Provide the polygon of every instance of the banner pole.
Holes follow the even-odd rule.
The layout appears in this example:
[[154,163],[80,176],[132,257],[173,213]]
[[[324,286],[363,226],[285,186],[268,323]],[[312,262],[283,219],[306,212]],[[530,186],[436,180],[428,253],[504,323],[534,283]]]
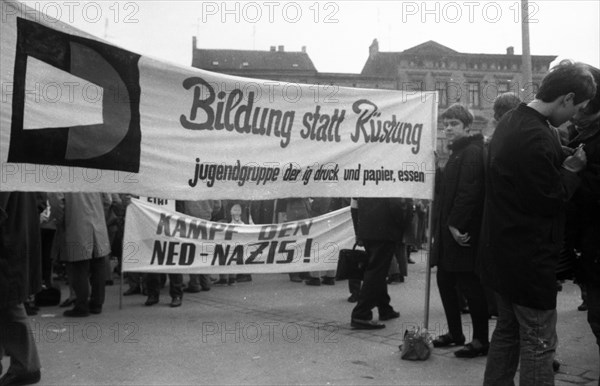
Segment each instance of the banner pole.
[[429,201],[428,228],[427,233],[428,240],[427,241],[428,248],[426,262],[426,282],[424,316],[424,327],[427,331],[429,328],[429,313],[430,303],[431,281],[431,266],[432,242],[433,214],[435,194],[437,169],[438,163],[438,155],[436,151],[437,146],[438,99],[436,98],[432,108],[433,126],[432,145],[434,160],[434,168],[432,186],[432,197]]
[[120,274],[119,293],[119,310],[123,309],[122,308],[123,289],[123,285],[124,277],[123,271],[122,260],[120,266],[119,272],[120,270]]
[[432,235],[432,228],[433,200],[428,200],[429,211],[428,215],[427,244],[428,246],[426,262],[426,275],[425,296],[424,319],[424,329],[428,331],[429,319],[430,298],[431,282],[431,266],[432,240],[431,233]]

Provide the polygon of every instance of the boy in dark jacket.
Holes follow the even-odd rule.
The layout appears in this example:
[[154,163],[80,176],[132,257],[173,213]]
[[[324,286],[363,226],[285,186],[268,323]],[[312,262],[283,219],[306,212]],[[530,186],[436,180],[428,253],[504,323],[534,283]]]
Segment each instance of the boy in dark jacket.
[[454,353],[458,357],[471,358],[486,354],[488,350],[488,313],[485,292],[476,273],[477,250],[483,205],[484,192],[483,139],[482,134],[470,135],[470,126],[473,121],[473,115],[463,106],[456,104],[448,108],[442,115],[451,154],[443,172],[439,172],[439,183],[436,187],[434,234],[433,263],[437,265],[437,282],[449,329],[448,333],[437,337],[433,342],[435,347],[444,347],[454,345],[461,345],[466,341],[462,330],[461,309],[456,289],[466,297],[473,324],[473,341]]
[[489,146],[485,204],[481,237],[483,279],[496,291],[499,316],[490,346],[483,385],[512,384],[516,370],[520,363],[520,385],[554,384],[552,363],[557,344],[556,327],[556,267],[564,233],[564,206],[580,183],[577,173],[585,167],[585,153],[581,148],[565,159],[556,130],[550,126],[558,127],[584,108],[597,89],[586,65],[562,62],[544,78],[535,99],[528,104],[522,104],[505,115],[500,121]]

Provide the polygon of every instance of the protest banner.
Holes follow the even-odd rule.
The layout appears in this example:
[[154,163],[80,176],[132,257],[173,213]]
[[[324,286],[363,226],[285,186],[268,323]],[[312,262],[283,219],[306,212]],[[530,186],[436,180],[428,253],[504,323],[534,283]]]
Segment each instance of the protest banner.
[[336,88],[332,95],[330,85],[309,85],[234,77],[168,63],[127,51],[51,18],[19,2],[2,2],[1,45],[0,167],[2,189],[26,191],[95,191],[131,194],[169,199],[267,199],[287,197],[406,197],[432,199],[437,116],[435,92],[406,92],[376,89]]
[[133,198],[126,214],[123,256],[123,272],[139,272],[225,274],[250,273],[267,273],[336,270],[339,250],[352,247],[355,239],[349,207],[314,218],[277,224],[259,225],[242,225],[208,221],[165,209]]

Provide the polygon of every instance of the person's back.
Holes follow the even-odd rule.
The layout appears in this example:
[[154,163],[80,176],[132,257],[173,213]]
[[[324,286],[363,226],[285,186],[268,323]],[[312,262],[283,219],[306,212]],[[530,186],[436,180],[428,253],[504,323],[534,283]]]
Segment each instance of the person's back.
[[486,216],[484,220],[484,255],[492,266],[485,270],[484,277],[497,292],[508,295],[519,304],[544,309],[555,308],[556,301],[553,273],[557,258],[562,225],[563,209],[568,197],[567,189],[561,181],[560,168],[563,159],[561,147],[555,134],[545,123],[545,117],[523,104],[506,114],[499,124],[488,148],[490,163],[486,180]]
[[483,385],[513,384],[516,371],[520,365],[520,385],[545,385],[554,383],[553,361],[558,339],[556,333],[556,267],[563,238],[565,204],[579,184],[578,174],[585,166],[585,152],[580,148],[565,159],[556,130],[550,126],[558,127],[583,109],[597,90],[588,66],[561,61],[543,80],[535,99],[526,105],[522,104],[503,116],[489,145],[484,212],[481,236],[482,279],[497,291],[498,318],[489,349]]

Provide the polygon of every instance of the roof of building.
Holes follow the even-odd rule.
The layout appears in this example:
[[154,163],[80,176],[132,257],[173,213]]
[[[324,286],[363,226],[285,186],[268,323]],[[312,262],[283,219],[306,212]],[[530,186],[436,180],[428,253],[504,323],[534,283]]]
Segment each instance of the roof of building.
[[274,71],[315,72],[317,71],[312,61],[306,52],[291,52],[283,51],[283,49],[267,51],[245,50],[217,49],[201,49],[195,48],[193,51],[192,66],[198,68],[215,71],[235,71],[239,70],[250,71],[254,70],[267,71]]
[[[427,57],[433,59],[456,58],[498,60],[505,59],[521,60],[521,55],[507,54],[491,54],[461,53],[431,40],[423,43],[400,52],[380,52],[376,40],[372,44],[369,57],[366,62],[361,73],[364,75],[374,75],[395,77],[398,70],[397,67],[401,59],[420,58]],[[549,65],[557,56],[551,56],[531,55],[532,62],[539,62]]]

